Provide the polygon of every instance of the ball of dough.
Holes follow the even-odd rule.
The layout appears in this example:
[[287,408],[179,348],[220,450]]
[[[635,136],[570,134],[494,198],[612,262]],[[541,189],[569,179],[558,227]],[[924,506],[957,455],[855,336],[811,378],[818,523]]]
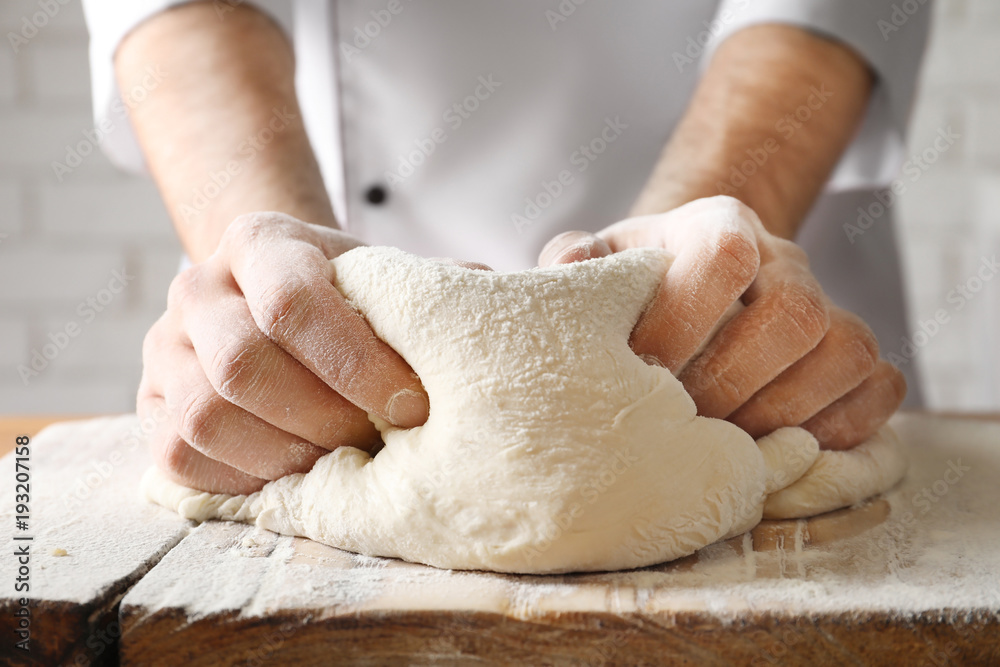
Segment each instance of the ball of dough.
[[[680,382],[665,369],[644,363],[628,346],[629,335],[670,265],[671,257],[658,249],[635,249],[584,262],[512,273],[481,271],[424,259],[391,248],[359,247],[333,260],[336,286],[367,320],[376,334],[402,355],[422,380],[431,402],[427,423],[405,431],[376,420],[386,446],[375,456],[345,446],[321,458],[310,472],[282,477],[247,497],[203,493],[177,486],[154,470],[143,480],[146,496],[191,518],[243,521],[367,555],[395,557],[445,568],[541,573],[635,568],[671,560],[757,525],[767,505],[780,515],[795,506],[823,512],[895,482],[891,473],[868,485],[809,504],[796,495],[821,459],[813,437],[802,429],[783,429],[757,443],[744,431],[725,421],[701,417]],[[822,476],[855,474],[823,464]],[[777,492],[785,500],[770,502],[767,494]]]

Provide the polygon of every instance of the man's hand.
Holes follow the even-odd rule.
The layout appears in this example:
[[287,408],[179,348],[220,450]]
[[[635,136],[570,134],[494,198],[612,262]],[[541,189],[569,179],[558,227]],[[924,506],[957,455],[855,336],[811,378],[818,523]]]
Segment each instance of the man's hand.
[[307,471],[324,453],[344,444],[368,450],[379,437],[366,415],[367,410],[398,426],[413,427],[426,420],[428,405],[421,383],[403,359],[379,339],[332,285],[333,269],[329,260],[361,243],[346,234],[273,212],[243,215],[228,227],[216,251],[203,263],[187,269],[172,282],[166,312],[148,333],[143,347],[144,370],[138,396],[138,413],[143,417],[165,416],[151,437],[151,448],[158,466],[179,483],[213,492],[248,493],[285,474]]
[[[692,202],[666,213],[626,219],[594,235],[573,231],[554,238],[541,253],[540,265],[584,260],[635,247],[658,247],[673,253],[676,258],[651,305],[636,324],[631,341],[634,351],[651,363],[661,364],[678,376],[695,401],[700,415],[728,419],[758,438],[784,426],[801,425],[812,432],[826,449],[845,449],[860,443],[876,431],[899,406],[906,391],[901,372],[878,358],[878,346],[873,334],[859,318],[832,305],[810,272],[804,252],[794,244],[770,234],[750,208],[730,197],[712,197]],[[719,329],[702,353],[695,354],[730,307],[741,298],[746,307]]]
[[[762,24],[745,28],[725,39],[712,58],[690,104],[632,210],[632,217],[594,236],[577,231],[557,238],[542,252],[542,263],[580,260],[632,247],[654,246],[670,251],[677,257],[652,304],[632,333],[635,351],[677,373],[704,416],[727,418],[757,438],[782,426],[801,425],[814,433],[825,449],[845,449],[862,442],[886,421],[902,400],[906,387],[901,373],[878,358],[874,334],[858,318],[831,305],[810,271],[804,252],[790,241],[855,133],[868,104],[873,77],[865,61],[847,45],[791,25]],[[731,177],[760,146],[771,146],[767,161],[737,184]],[[740,298],[747,307],[719,330],[700,355],[694,354],[729,307]],[[778,131],[779,124],[807,102],[815,112],[790,135]],[[820,102],[815,91],[828,91]]]
[[[197,264],[174,279],[168,298],[168,310],[147,334],[137,410],[142,416],[159,420],[150,444],[157,463],[176,482],[214,492],[247,493],[284,474],[308,470],[322,453],[345,444],[367,449],[378,440],[366,410],[400,426],[416,426],[427,417],[427,398],[420,383],[406,363],[376,336],[333,286],[331,259],[360,243],[340,231],[302,120],[294,89],[294,54],[282,30],[251,4],[238,5],[220,21],[211,3],[188,3],[158,13],[129,33],[116,52],[116,70],[123,91],[137,85],[149,63],[160,66],[171,75],[129,118],[188,256]],[[196,209],[192,194],[204,193],[214,173],[233,175]],[[251,144],[266,131],[269,142]],[[288,215],[256,212],[277,209]]]

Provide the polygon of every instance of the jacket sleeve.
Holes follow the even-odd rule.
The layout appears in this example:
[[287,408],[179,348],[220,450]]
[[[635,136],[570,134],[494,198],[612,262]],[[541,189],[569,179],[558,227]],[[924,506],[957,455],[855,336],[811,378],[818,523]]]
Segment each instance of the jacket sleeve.
[[704,67],[719,44],[740,29],[753,25],[775,23],[794,25],[840,42],[851,48],[868,63],[876,78],[866,115],[854,140],[844,153],[831,178],[828,189],[836,191],[883,187],[895,177],[904,159],[907,126],[916,91],[918,76],[932,13],[932,0],[723,0],[710,27],[711,37],[700,64]]
[[[145,162],[129,120],[129,110],[155,94],[155,88],[171,74],[155,63],[150,63],[147,75],[134,90],[120,91],[115,75],[113,59],[119,45],[126,35],[141,23],[170,7],[186,3],[175,0],[82,0],[90,38],[89,53],[91,72],[92,99],[95,127],[100,136],[99,142],[103,151],[117,167],[142,174],[146,172]],[[268,14],[292,39],[292,3],[278,0],[254,0],[251,4]],[[222,21],[244,0],[212,0],[217,20]]]

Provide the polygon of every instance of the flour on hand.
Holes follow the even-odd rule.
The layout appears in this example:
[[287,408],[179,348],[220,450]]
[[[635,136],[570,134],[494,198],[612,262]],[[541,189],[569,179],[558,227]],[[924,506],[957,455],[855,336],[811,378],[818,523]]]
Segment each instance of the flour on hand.
[[642,362],[628,346],[629,335],[670,264],[671,256],[654,249],[635,249],[594,260],[515,273],[493,273],[420,258],[392,248],[360,247],[334,259],[335,285],[367,319],[374,331],[406,360],[423,381],[431,406],[426,424],[405,431],[375,419],[386,446],[373,458],[361,450],[344,446],[322,457],[309,473],[288,475],[247,496],[212,494],[181,487],[152,468],[142,482],[146,497],[194,520],[239,520],[366,555],[395,557],[444,568],[524,573],[612,570],[646,566],[685,556],[711,543],[752,529],[765,513],[772,518],[804,516],[843,507],[893,486],[906,469],[898,440],[887,425],[870,442],[845,452],[820,452],[812,435],[800,428],[785,428],[755,442],[747,433],[725,421],[697,416],[694,402],[668,370]]

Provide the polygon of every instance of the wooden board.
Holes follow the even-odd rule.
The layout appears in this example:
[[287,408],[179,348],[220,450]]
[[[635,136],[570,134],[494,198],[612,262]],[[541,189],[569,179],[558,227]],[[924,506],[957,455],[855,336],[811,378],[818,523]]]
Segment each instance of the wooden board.
[[269,664],[547,664],[551,665],[730,664],[918,664],[1000,664],[1000,424],[913,416],[898,416],[895,424],[911,447],[912,467],[903,483],[883,497],[859,507],[804,521],[766,522],[750,533],[669,564],[630,572],[540,577],[445,571],[392,560],[356,556],[304,540],[278,536],[239,524],[203,524],[173,549],[126,594],[121,604],[121,664],[138,665],[162,661],[192,665]]
[[[60,423],[43,430],[29,445],[30,493],[28,530],[15,529],[15,467],[12,453],[0,460],[0,525],[5,536],[6,554],[0,558],[0,577],[4,592],[0,604],[0,663],[45,665],[66,664],[117,664],[118,603],[129,587],[185,536],[192,524],[166,511],[139,501],[137,494],[138,479],[150,463],[139,425],[133,416]],[[14,583],[20,565],[13,556],[14,549],[29,544],[30,654],[14,648],[15,611],[21,607]],[[32,540],[14,540],[29,535]]]
[[[116,664],[120,654],[122,664],[592,664],[1000,664],[1000,556],[994,551],[1000,543],[1000,424],[913,416],[898,417],[895,423],[911,446],[912,468],[903,484],[876,501],[805,521],[765,522],[748,535],[709,547],[675,563],[630,572],[544,577],[444,571],[387,559],[369,558],[235,524],[209,523],[188,532],[191,524],[136,497],[136,485],[149,460],[134,416],[56,425],[33,439],[31,520],[32,652],[27,661],[11,647],[16,598],[0,599],[0,664]],[[13,459],[0,462],[3,524],[13,545]],[[10,596],[17,564],[8,556],[0,566]]]

